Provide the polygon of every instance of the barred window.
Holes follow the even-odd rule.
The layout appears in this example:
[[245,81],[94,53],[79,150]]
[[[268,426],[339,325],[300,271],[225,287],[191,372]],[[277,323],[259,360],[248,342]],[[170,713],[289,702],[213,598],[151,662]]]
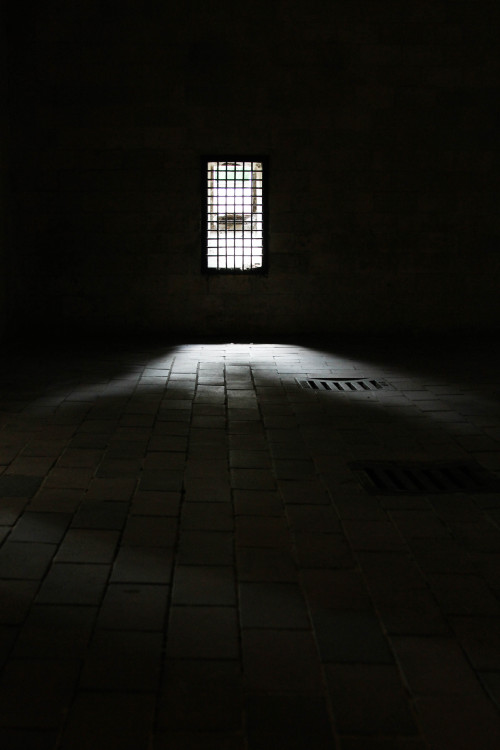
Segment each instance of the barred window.
[[266,267],[266,234],[265,185],[267,169],[266,160],[262,157],[225,158],[207,158],[203,159],[203,203],[202,210],[203,270],[210,272],[263,272]]

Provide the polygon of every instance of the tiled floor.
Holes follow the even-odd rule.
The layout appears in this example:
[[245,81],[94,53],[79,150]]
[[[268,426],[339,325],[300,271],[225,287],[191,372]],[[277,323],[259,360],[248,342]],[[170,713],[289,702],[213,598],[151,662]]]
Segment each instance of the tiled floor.
[[[421,345],[406,347],[269,345],[202,345],[84,348],[67,354],[4,350],[0,399],[0,652],[0,747],[4,750],[414,750],[496,750],[500,745],[500,493],[397,494],[371,495],[360,485],[348,462],[367,459],[472,460],[500,475],[500,350],[484,345],[450,347],[450,351]],[[296,376],[384,377],[395,389],[365,392],[317,393],[299,388]]]

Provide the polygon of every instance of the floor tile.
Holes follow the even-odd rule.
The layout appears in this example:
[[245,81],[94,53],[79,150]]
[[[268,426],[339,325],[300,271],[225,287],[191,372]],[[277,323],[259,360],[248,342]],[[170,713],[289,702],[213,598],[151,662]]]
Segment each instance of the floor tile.
[[173,603],[179,605],[189,605],[236,606],[236,592],[233,567],[227,566],[212,566],[178,565],[175,570],[172,597]]
[[294,584],[271,582],[241,582],[239,588],[240,612],[241,627],[246,628],[259,628],[308,629],[310,624],[304,600],[298,587]]
[[154,712],[154,697],[150,694],[143,694],[133,691],[128,693],[121,690],[116,692],[79,692],[70,710],[61,743],[61,750],[107,750],[114,745],[125,750],[148,750],[149,746],[151,726]]
[[367,735],[404,736],[417,734],[417,728],[411,710],[409,700],[400,681],[396,667],[388,664],[336,664],[327,666],[326,671],[332,703],[334,717],[340,734],[354,735],[359,734]]
[[239,662],[235,660],[205,659],[184,659],[174,661],[169,659],[165,666],[164,680],[160,697],[158,723],[161,728],[177,731],[187,731],[191,730],[219,732],[241,732],[243,728],[243,707],[242,676]]
[[234,659],[239,657],[239,649],[236,610],[232,607],[208,606],[178,606],[174,605],[171,610],[168,628],[167,647],[167,657],[172,658],[217,658]]
[[243,665],[250,690],[255,691],[283,692],[290,691],[302,693],[321,693],[323,684],[320,666],[314,641],[309,632],[300,630],[248,629],[242,632]]
[[11,541],[7,540],[0,549],[0,579],[26,579],[39,580],[43,578],[49,566],[57,548],[55,544],[42,543],[38,542],[21,542]]
[[109,574],[110,566],[102,564],[90,564],[64,563],[60,562],[53,564],[39,591],[36,602],[40,604],[64,604],[97,605],[102,597]]
[[165,585],[160,584],[128,583],[112,583],[107,587],[105,595],[101,605],[97,622],[98,627],[106,629],[153,631],[162,631],[164,627],[169,595],[169,588]]
[[[368,494],[351,469],[352,460],[474,460],[493,473],[500,473],[500,412],[494,407],[499,359],[492,343],[434,348],[421,341],[418,349],[378,343],[250,344],[110,345],[35,359],[22,352],[2,362],[10,388],[0,387],[0,745],[13,750],[269,750],[285,745],[291,750],[444,750],[497,749],[500,729],[500,501],[496,493]],[[314,394],[298,387],[296,377],[353,377],[353,373],[388,380],[395,390],[373,393]]]
[[153,692],[158,688],[161,671],[163,640],[161,632],[141,632],[125,630],[103,630],[99,629],[95,633],[86,655],[79,683],[81,689],[86,690]]

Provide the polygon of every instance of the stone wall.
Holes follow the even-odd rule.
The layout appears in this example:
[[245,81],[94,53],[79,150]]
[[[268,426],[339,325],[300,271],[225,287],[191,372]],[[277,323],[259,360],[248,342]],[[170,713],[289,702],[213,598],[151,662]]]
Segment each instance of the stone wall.
[[[90,0],[77,4],[48,0],[26,15],[14,2],[10,13],[11,70],[14,81],[15,263],[13,280],[16,320],[45,328],[161,332],[168,335],[256,337],[334,333],[376,333],[491,330],[499,328],[499,76],[496,2],[450,3],[443,0],[398,1],[348,0],[182,0]],[[200,154],[262,153],[270,156],[270,255],[268,276],[202,276],[200,269]]]

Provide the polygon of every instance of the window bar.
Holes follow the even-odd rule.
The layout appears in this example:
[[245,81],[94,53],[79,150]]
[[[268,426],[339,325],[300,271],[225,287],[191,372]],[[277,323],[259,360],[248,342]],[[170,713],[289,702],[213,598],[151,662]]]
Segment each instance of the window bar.
[[256,211],[255,193],[256,185],[256,179],[254,173],[254,165],[251,161],[250,176],[250,197],[252,210],[250,216],[250,263],[253,268],[253,252],[254,248],[253,241],[253,223],[254,225],[253,215]]
[[224,185],[225,191],[223,199],[223,208],[225,212],[224,231],[226,252],[226,256],[225,260],[226,268],[228,261],[227,248],[229,247],[228,238],[228,233],[227,210],[227,202],[228,188],[229,178],[228,165],[229,164],[225,163],[224,168],[224,174],[225,176],[224,181]]

